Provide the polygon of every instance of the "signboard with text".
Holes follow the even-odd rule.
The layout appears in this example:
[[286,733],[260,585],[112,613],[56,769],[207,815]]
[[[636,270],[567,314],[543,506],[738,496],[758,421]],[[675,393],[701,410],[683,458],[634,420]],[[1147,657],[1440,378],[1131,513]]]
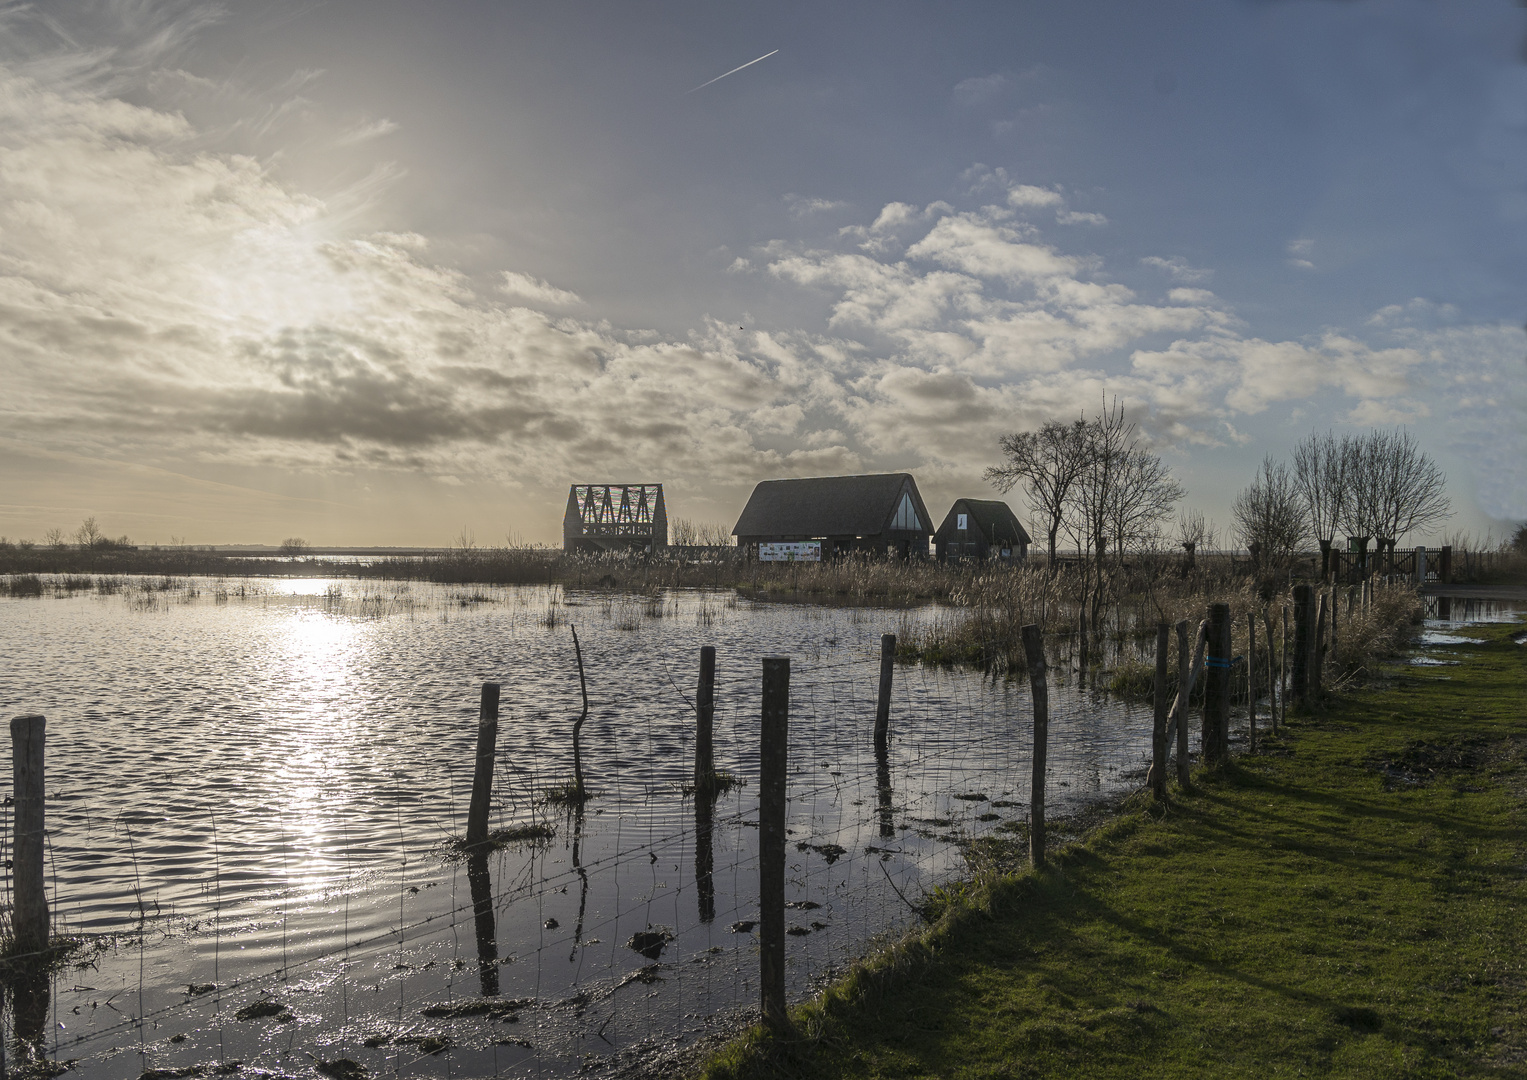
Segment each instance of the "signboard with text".
[[821,541],[806,541],[804,542],[760,542],[759,547],[758,561],[798,562],[802,561],[821,562]]

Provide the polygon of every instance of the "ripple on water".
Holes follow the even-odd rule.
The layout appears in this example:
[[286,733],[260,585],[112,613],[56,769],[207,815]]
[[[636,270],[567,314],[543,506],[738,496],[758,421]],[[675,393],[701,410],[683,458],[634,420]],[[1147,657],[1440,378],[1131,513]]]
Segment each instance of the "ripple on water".
[[[453,1070],[572,1074],[588,1054],[606,1055],[656,1033],[696,1034],[712,1016],[751,1006],[756,937],[729,929],[756,919],[758,658],[792,655],[789,888],[795,929],[787,954],[792,994],[857,953],[871,936],[912,920],[906,903],[964,865],[955,838],[1014,836],[1026,805],[1031,717],[1027,686],[973,673],[897,667],[890,757],[879,777],[870,744],[880,633],[895,629],[904,612],[762,604],[694,593],[664,594],[665,615],[622,630],[639,598],[582,597],[545,589],[481,589],[490,600],[460,607],[449,588],[320,580],[252,582],[220,603],[213,582],[160,606],[120,596],[4,601],[0,646],[10,665],[0,695],[8,706],[49,715],[50,884],[59,921],[73,930],[124,935],[81,983],[59,982],[60,1052],[91,1076],[121,1076],[226,1057],[289,1073],[309,1068],[305,1050],[403,1072],[438,1071],[438,1061],[399,1040],[429,1033],[453,1040]],[[1055,788],[1069,798],[1136,786],[1150,735],[1149,712],[1053,685],[1050,760]],[[474,758],[478,685],[486,678],[503,683],[494,827],[544,820],[551,840],[510,846],[474,863],[442,858],[442,844],[462,832]],[[703,818],[681,791],[692,775],[694,666],[700,644],[717,646],[716,764],[744,782]],[[587,785],[598,794],[581,815],[545,805],[545,791],[572,778],[570,731],[581,705],[567,624],[544,626],[547,604],[567,600],[584,646],[591,707],[582,742]],[[498,1045],[505,1027],[481,1016],[421,1017],[426,1004],[480,997],[492,986],[500,999],[528,999],[514,1032],[532,1047]],[[226,1019],[261,994],[289,1003],[294,1019]],[[138,1043],[134,1016],[160,1010],[143,1054],[107,1052]],[[625,943],[662,939],[657,961]],[[978,791],[994,803],[955,799]]]

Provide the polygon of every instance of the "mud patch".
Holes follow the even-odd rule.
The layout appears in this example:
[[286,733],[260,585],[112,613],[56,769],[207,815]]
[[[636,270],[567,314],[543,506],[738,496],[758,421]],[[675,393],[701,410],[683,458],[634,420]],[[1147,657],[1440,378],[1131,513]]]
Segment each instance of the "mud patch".
[[1445,773],[1477,770],[1488,757],[1486,741],[1476,739],[1434,743],[1414,740],[1401,751],[1370,761],[1369,765],[1383,776],[1386,789],[1393,790],[1429,784]]

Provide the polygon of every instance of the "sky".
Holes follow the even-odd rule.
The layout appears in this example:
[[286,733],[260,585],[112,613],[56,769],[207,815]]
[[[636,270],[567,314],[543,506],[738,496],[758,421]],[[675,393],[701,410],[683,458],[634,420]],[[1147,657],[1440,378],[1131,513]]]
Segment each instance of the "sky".
[[139,543],[276,543],[294,535],[325,546],[557,543],[569,483],[663,482],[670,516],[730,525],[760,479],[910,470],[935,516],[957,497],[988,497],[998,436],[1119,402],[1221,532],[1265,454],[1283,459],[1310,432],[1405,425],[1446,471],[1455,512],[1445,532],[1503,536],[1527,509],[1527,8],[1495,2],[914,3],[389,1],[0,3],[0,535],[37,538],[90,517]]

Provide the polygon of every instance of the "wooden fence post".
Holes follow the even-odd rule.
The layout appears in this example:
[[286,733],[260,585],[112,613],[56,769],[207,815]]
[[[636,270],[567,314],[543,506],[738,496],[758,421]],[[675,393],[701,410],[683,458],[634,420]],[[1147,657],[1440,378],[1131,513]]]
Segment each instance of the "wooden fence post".
[[1326,591],[1320,591],[1312,613],[1312,625],[1310,635],[1311,654],[1309,661],[1309,681],[1308,692],[1311,705],[1319,701],[1322,694],[1322,680],[1326,635],[1327,601],[1328,597]]
[[486,844],[488,838],[488,828],[497,734],[500,684],[495,682],[486,682],[482,684],[474,780],[468,818],[466,845],[471,846]]
[[1185,718],[1186,714],[1186,701],[1191,689],[1192,671],[1191,648],[1188,636],[1189,620],[1180,620],[1176,626],[1178,649],[1178,686],[1177,699],[1173,705],[1172,725],[1176,735],[1177,751],[1177,772],[1180,785],[1186,787],[1189,782],[1188,737]]
[[700,663],[696,699],[697,728],[695,753],[694,782],[697,799],[702,799],[715,788],[715,775],[713,753],[714,684],[716,651],[713,646],[703,646],[700,651]]
[[1292,697],[1297,705],[1304,708],[1308,703],[1310,685],[1309,674],[1309,663],[1313,648],[1310,631],[1313,623],[1314,606],[1311,586],[1307,584],[1293,586],[1293,623],[1294,633],[1291,680]]
[[1045,865],[1045,810],[1044,805],[1048,717],[1047,683],[1042,631],[1038,625],[1030,624],[1022,627],[1021,632],[1033,697],[1034,724],[1030,819],[1031,862],[1037,869]]
[[1169,706],[1167,690],[1169,678],[1168,652],[1171,629],[1166,622],[1158,623],[1157,632],[1155,677],[1153,689],[1153,704],[1154,708],[1151,776],[1153,796],[1156,801],[1166,801],[1166,773],[1169,754],[1167,720]]
[[12,718],[10,724],[13,749],[14,843],[13,857],[14,905],[12,916],[16,952],[22,954],[43,952],[50,943],[50,924],[44,871],[45,817],[45,783],[44,760],[46,721],[43,715],[20,715]]
[[874,734],[875,753],[882,755],[888,753],[888,729],[896,645],[896,634],[883,634],[881,642],[880,672]]
[[1256,632],[1255,613],[1248,610],[1248,644],[1247,661],[1248,683],[1248,715],[1250,750],[1255,753],[1257,745],[1256,713],[1257,705],[1256,683],[1255,679],[1256,669]]
[[760,906],[760,972],[761,1006],[764,1025],[777,1032],[787,1031],[790,1026],[786,1007],[784,962],[785,958],[784,891],[785,884],[786,798],[790,660],[784,657],[767,657],[762,660],[763,672],[759,826]]
[[1231,625],[1229,605],[1225,603],[1209,604],[1209,628],[1205,675],[1205,694],[1201,740],[1203,756],[1206,763],[1220,763],[1227,757],[1229,699],[1230,695]]
[[[1288,692],[1289,609],[1287,605],[1281,605],[1282,631],[1279,661],[1279,698],[1277,715],[1280,721],[1286,723]],[[1276,721],[1274,725],[1276,731],[1277,725]]]

